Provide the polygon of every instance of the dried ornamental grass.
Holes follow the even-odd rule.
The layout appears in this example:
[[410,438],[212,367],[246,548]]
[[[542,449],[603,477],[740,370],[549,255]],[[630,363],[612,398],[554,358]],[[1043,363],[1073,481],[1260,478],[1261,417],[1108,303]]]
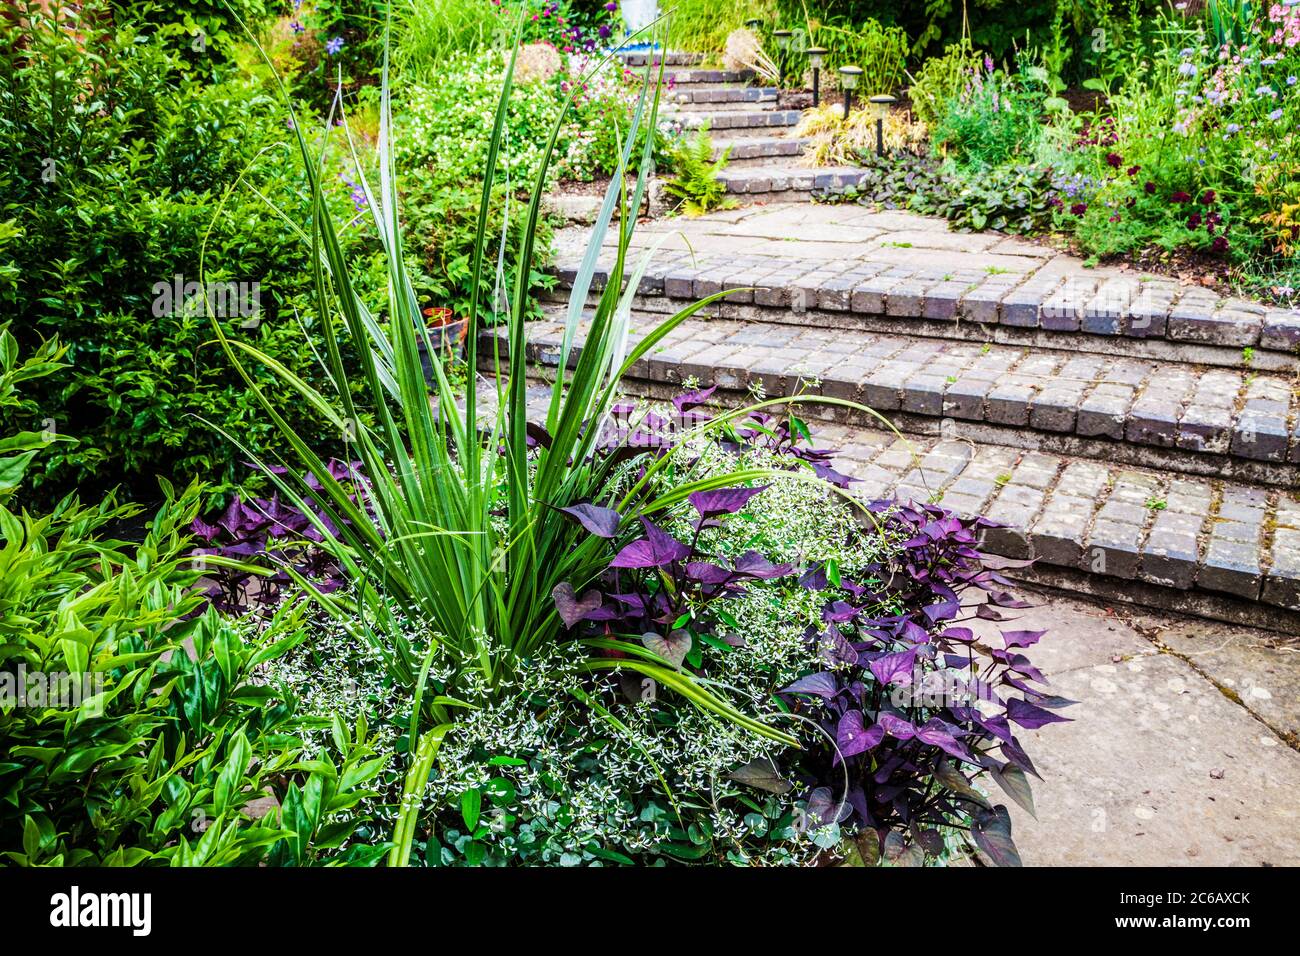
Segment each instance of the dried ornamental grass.
[[780,72],[778,66],[763,48],[756,34],[749,29],[740,28],[733,31],[728,35],[723,56],[724,68],[731,70],[751,69],[763,79],[774,83],[779,82]]
[[[842,103],[834,103],[805,111],[794,133],[796,137],[810,139],[800,160],[800,165],[815,167],[856,164],[859,153],[874,150],[876,146],[876,120],[873,110],[860,107],[853,109],[846,123]],[[924,139],[924,127],[912,121],[906,112],[892,111],[886,115],[884,126],[885,147],[889,150],[914,150]]]

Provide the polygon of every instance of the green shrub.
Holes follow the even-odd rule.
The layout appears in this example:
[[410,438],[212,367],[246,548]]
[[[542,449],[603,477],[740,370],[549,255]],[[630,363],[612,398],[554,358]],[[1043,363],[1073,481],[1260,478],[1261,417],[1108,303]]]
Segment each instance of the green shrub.
[[1041,134],[1041,106],[1044,95],[1043,87],[1026,74],[1013,74],[987,67],[974,76],[968,88],[954,101],[949,101],[946,111],[932,131],[932,141],[960,166],[976,171],[998,166],[1016,157],[1031,157]]
[[[906,32],[896,27],[888,27],[871,18],[855,23],[847,21],[810,24],[807,43],[827,49],[822,75],[826,80],[837,76],[836,72],[841,66],[855,65],[864,70],[856,94],[862,98],[880,94],[894,94],[904,80],[909,44]],[[798,56],[791,59],[791,65],[801,73],[805,68],[806,57]]]
[[957,101],[965,89],[980,72],[982,63],[980,56],[971,49],[968,41],[948,46],[943,55],[927,58],[912,80],[908,93],[914,118],[931,129],[946,115],[950,103]]
[[[188,556],[187,527],[198,511],[201,489],[194,483],[177,496],[165,484],[166,502],[150,519],[143,541],[133,546],[108,536],[112,527],[137,517],[141,509],[107,499],[86,507],[71,495],[44,515],[0,505],[0,827],[0,856],[18,865],[205,865],[322,862],[352,837],[361,821],[352,812],[383,765],[373,757],[364,723],[352,731],[333,720],[333,745],[304,762],[294,699],[279,688],[254,681],[255,673],[303,638],[301,609],[278,613],[263,630],[198,611],[203,601],[195,587],[204,567]],[[9,330],[0,327],[0,405],[15,403],[14,385],[52,373],[61,350],[53,341],[21,365]],[[16,485],[32,449],[0,460],[5,485]],[[333,861],[365,863],[383,853],[383,844],[346,850]],[[14,435],[0,440],[0,449],[12,452],[42,439]]]
[[[212,346],[209,320],[164,300],[177,275],[185,282],[244,282],[244,305],[261,302],[252,337],[270,355],[310,376],[320,322],[301,297],[309,285],[308,251],[285,221],[304,221],[297,204],[303,177],[283,159],[289,133],[282,110],[258,83],[234,80],[202,85],[186,77],[165,40],[147,40],[128,25],[81,42],[68,30],[38,16],[30,30],[1,18],[0,101],[0,193],[5,199],[0,219],[12,222],[0,254],[0,308],[25,319],[13,332],[28,349],[56,331],[68,347],[68,368],[38,383],[30,396],[37,419],[54,418],[58,431],[78,434],[81,442],[52,450],[32,473],[32,484],[48,502],[75,487],[92,494],[123,482],[130,495],[155,493],[154,475],[202,477],[218,496],[245,475],[237,454],[202,418],[240,432],[253,450],[271,438],[267,425],[252,414],[252,397]],[[351,209],[348,184],[332,179],[329,193],[340,210]],[[26,428],[30,423],[11,408],[0,421],[5,428]],[[224,320],[232,331],[250,320],[232,308]],[[351,250],[365,237],[355,229],[344,237]],[[286,413],[297,418],[295,403],[286,401]],[[50,85],[51,70],[64,81]]]

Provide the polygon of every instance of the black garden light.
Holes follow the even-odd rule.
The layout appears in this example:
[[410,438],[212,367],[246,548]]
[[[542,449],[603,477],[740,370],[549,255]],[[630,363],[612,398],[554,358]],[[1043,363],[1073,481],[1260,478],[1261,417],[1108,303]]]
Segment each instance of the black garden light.
[[856,87],[863,73],[861,68],[851,65],[839,67],[840,83],[844,91],[844,119],[847,120],[850,114],[852,105],[852,92]]
[[776,30],[773,34],[779,52],[778,63],[782,81],[785,79],[787,54],[791,45],[793,35],[791,30]]
[[758,31],[762,24],[762,20],[756,17],[752,17],[744,21],[744,26],[754,32],[758,32]]
[[879,158],[884,156],[884,121],[888,114],[891,105],[896,101],[894,96],[884,94],[871,96],[870,101],[876,120],[876,153]]
[[819,89],[819,76],[824,57],[828,53],[826,49],[819,47],[809,47],[807,53],[812,73],[812,83],[813,105],[815,109],[820,103]]

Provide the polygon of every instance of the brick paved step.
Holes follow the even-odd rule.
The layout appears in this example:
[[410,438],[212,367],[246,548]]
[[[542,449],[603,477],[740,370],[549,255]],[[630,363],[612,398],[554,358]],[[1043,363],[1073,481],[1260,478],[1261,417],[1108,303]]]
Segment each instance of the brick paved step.
[[789,136],[753,136],[737,139],[725,140],[718,137],[713,137],[714,147],[713,154],[715,159],[730,145],[729,168],[743,161],[770,164],[772,160],[788,162],[799,157],[810,140],[806,138]]
[[[863,497],[937,502],[966,515],[983,514],[1003,526],[987,530],[981,546],[988,553],[1036,562],[1015,576],[1105,597],[1292,632],[1300,625],[1300,502],[1293,491],[1215,477],[1165,473],[1131,464],[969,438],[957,427],[938,435],[894,434],[873,421],[869,424],[840,421],[815,424],[815,444],[838,449],[836,468],[856,479],[852,490]],[[681,392],[681,382],[637,376],[624,381],[626,391],[641,397],[663,401]],[[530,325],[530,353],[544,366],[558,339],[558,327],[547,322]],[[714,394],[723,406],[733,407],[750,399],[733,387]],[[827,409],[804,403],[798,413],[813,422],[827,414]],[[487,332],[481,357],[489,369],[493,333]],[[897,412],[886,416],[904,426]]]
[[769,108],[764,104],[738,104],[732,109],[714,107],[697,109],[680,109],[663,113],[664,118],[678,122],[687,130],[693,130],[706,125],[710,131],[795,127],[799,121],[800,111]]
[[853,167],[805,167],[788,162],[784,164],[766,164],[761,166],[724,169],[719,175],[729,194],[756,199],[778,199],[786,202],[800,194],[808,195],[814,190],[841,188],[859,183],[867,174],[864,170]]
[[[1285,488],[1300,488],[1300,404],[1288,380],[1280,376],[1051,350],[943,341],[905,335],[694,319],[683,324],[631,372],[634,379],[676,387],[688,379],[739,393],[758,388],[767,396],[788,396],[811,392],[865,404],[911,431],[956,434],[975,441],[1039,449],[1209,477],[1219,476]],[[553,364],[562,326],[553,322],[530,326],[530,360]],[[637,314],[634,339],[663,319]],[[872,417],[850,412],[867,425]]]
[[[946,253],[960,264],[945,270],[934,263],[942,252],[889,249],[890,258],[854,259],[848,254],[859,252],[849,243],[837,243],[846,253],[818,259],[795,259],[779,254],[784,246],[797,253],[800,244],[751,239],[747,250],[739,253],[666,251],[659,254],[642,279],[635,307],[644,311],[674,312],[685,304],[724,289],[740,289],[702,314],[737,320],[915,334],[920,336],[1103,353],[1155,361],[1186,362],[1268,372],[1300,373],[1300,313],[1215,294],[1199,287],[1183,287],[1173,280],[1090,276],[1043,269],[1031,275],[971,266],[992,256]],[[561,291],[569,286],[577,265],[563,259],[554,266]],[[803,170],[804,177],[836,176],[836,170]],[[732,175],[747,176],[760,171],[740,168]],[[606,281],[609,263],[599,277]]]
[[722,104],[761,103],[776,104],[778,92],[776,88],[752,86],[726,85],[709,86],[701,85],[689,85],[680,89],[675,89],[665,97],[667,101],[678,105],[715,106]]
[[693,52],[672,51],[668,52],[660,51],[620,51],[615,54],[617,58],[623,60],[628,67],[640,67],[648,64],[657,66],[661,62],[668,67],[693,67],[703,62],[704,54]]
[[713,85],[738,83],[743,84],[751,82],[756,76],[752,70],[691,69],[683,70],[673,70],[665,69],[663,80],[675,87],[686,85],[704,84]]

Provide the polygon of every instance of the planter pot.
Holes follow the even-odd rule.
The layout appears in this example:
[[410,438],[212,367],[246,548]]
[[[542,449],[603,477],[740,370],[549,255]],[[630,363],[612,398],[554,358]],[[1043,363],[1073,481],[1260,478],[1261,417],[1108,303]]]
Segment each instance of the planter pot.
[[[426,316],[429,320],[428,335],[431,345],[445,358],[460,354],[463,348],[469,324],[466,319],[451,320],[451,309],[425,309]],[[423,337],[417,337],[417,343],[422,369],[429,389],[436,389],[437,381],[433,369],[432,359]]]

